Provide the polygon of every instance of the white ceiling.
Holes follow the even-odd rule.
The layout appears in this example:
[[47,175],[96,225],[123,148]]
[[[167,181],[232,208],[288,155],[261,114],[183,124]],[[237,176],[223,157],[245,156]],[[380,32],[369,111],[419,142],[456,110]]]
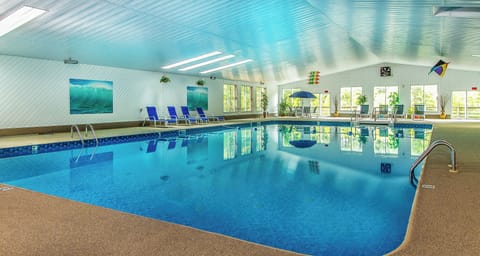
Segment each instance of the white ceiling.
[[[433,16],[433,6],[449,6],[480,7],[480,1],[474,0],[356,0],[242,0],[173,0],[167,1],[141,0],[0,0],[0,14],[4,14],[23,4],[47,10],[47,13],[0,38],[0,54],[62,61],[70,57],[82,63],[163,72],[161,67],[185,59],[217,50],[227,54],[236,54],[234,58],[204,67],[183,72],[173,69],[166,72],[203,76],[213,75],[219,78],[278,84],[306,79],[308,72],[318,70],[323,75],[380,63],[404,63],[424,65],[433,65],[441,58],[450,62],[449,68],[480,70],[480,58],[472,57],[472,54],[480,54],[480,19],[476,19]],[[199,71],[245,59],[253,59],[249,63],[210,74],[200,75]]]

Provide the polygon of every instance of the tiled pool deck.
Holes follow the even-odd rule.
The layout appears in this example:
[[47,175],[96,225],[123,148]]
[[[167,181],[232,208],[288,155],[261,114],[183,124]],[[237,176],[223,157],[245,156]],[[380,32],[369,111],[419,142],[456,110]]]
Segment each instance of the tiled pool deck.
[[[67,200],[30,191],[14,188],[0,192],[0,255],[296,255],[292,253],[186,227]],[[432,140],[445,139],[454,145],[457,151],[457,162],[459,173],[448,173],[449,151],[444,146],[434,150],[427,159],[416,196],[406,238],[403,244],[390,255],[480,255],[480,146],[480,122],[431,121],[434,125]],[[5,148],[40,144],[72,141],[68,132],[55,134],[31,135],[0,137],[0,148]],[[98,138],[121,137],[142,134],[149,137],[153,133],[162,133],[180,129],[198,128],[198,125],[189,127],[182,126],[166,128],[138,127],[97,131]],[[227,121],[220,126],[238,125],[244,123],[263,121],[259,119]],[[434,189],[421,188],[422,184],[434,185]]]

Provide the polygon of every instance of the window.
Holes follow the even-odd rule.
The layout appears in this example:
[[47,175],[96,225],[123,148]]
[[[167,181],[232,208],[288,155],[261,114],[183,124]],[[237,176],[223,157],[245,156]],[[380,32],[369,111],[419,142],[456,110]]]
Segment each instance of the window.
[[255,104],[256,102],[256,106],[255,110],[258,112],[262,112],[263,110],[261,106],[261,104],[262,94],[266,94],[266,88],[260,87],[256,87],[256,99]]
[[237,106],[236,85],[234,85],[224,84],[224,97],[223,106],[224,112],[235,112],[237,107]]
[[363,146],[362,142],[356,135],[360,133],[360,128],[340,127],[340,150],[343,151],[362,152],[363,150]]
[[343,87],[345,88],[341,88],[340,99],[341,97],[340,104],[340,111],[352,111],[356,110],[357,106],[356,102],[358,97],[358,96],[362,95],[362,87]]
[[315,114],[321,116],[330,116],[330,95],[327,93],[316,93],[314,94],[317,98],[311,100],[312,114]]
[[374,133],[374,153],[377,154],[383,154],[398,155],[399,139],[399,138],[395,136],[395,131],[391,129],[387,128],[375,128]]
[[388,105],[392,106],[396,104],[397,104],[396,99],[398,96],[398,86],[383,86],[379,87],[374,87],[374,107],[378,107],[381,105]]
[[242,129],[241,132],[241,154],[242,156],[247,155],[252,153],[252,130],[250,129]]
[[302,103],[300,98],[290,98],[289,96],[295,92],[299,91],[301,90],[297,88],[295,89],[283,89],[282,92],[282,99],[290,105],[290,106],[295,107],[301,106]]
[[412,86],[411,87],[411,105],[412,107],[417,104],[421,104],[425,105],[425,111],[428,112],[434,112],[438,111],[437,102],[438,91],[437,90],[437,85],[414,85]]
[[480,119],[480,92],[474,91],[452,91],[452,112],[451,114],[452,118],[465,119]]
[[243,85],[241,86],[240,87],[240,111],[249,112],[247,111],[252,111],[252,88],[251,86]]

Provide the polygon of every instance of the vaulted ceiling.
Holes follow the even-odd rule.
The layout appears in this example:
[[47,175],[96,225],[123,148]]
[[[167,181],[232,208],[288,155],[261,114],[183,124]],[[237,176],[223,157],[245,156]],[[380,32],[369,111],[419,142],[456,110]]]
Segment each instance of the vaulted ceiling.
[[[306,79],[308,72],[319,70],[323,75],[380,63],[392,63],[432,65],[440,58],[450,62],[449,68],[480,70],[480,58],[471,56],[480,54],[480,18],[434,17],[434,7],[480,7],[480,1],[472,0],[266,0],[245,0],[241,1],[225,0],[84,0],[0,0],[0,14],[4,16],[19,6],[27,5],[49,11],[43,15],[0,38],[0,54],[62,61],[70,57],[84,64],[88,64],[194,75],[255,82],[260,81],[277,84]],[[235,57],[202,67],[181,72],[176,68],[164,71],[163,66],[213,51],[222,51],[220,56],[234,53]],[[247,59],[253,60],[241,65],[205,74],[199,71]]]

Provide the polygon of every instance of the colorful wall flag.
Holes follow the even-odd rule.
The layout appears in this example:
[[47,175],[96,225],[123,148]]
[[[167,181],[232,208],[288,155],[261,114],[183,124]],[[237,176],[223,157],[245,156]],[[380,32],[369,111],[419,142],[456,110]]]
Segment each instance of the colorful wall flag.
[[443,77],[445,74],[449,63],[444,62],[443,60],[439,60],[431,69],[429,73],[433,72],[437,73],[440,77]]
[[320,72],[318,71],[311,71],[309,74],[308,80],[308,84],[319,84],[319,80]]

